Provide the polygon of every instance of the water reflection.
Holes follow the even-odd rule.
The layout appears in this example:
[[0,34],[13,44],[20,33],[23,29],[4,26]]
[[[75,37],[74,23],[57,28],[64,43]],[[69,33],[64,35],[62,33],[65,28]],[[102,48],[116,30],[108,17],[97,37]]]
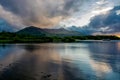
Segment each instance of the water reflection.
[[98,43],[93,42],[91,43],[69,43],[57,44],[53,43],[39,44],[29,44],[5,45],[1,45],[0,48],[0,80],[120,80],[120,56],[119,45],[120,43],[116,42],[101,43],[97,42]]
[[[120,55],[119,48],[118,44],[120,44],[120,43],[102,43],[100,45],[97,43],[93,43],[92,46],[90,44],[89,47],[92,54],[91,55],[91,56],[94,61],[102,62],[110,65],[112,67],[110,68],[114,68],[111,70],[116,70],[114,71],[120,73]],[[97,45],[99,46],[96,46]],[[91,48],[92,47],[94,48]]]
[[102,79],[113,80],[120,80],[120,75],[119,77],[120,73],[120,57],[119,46],[118,46],[120,43],[114,42],[115,43],[111,42],[113,43],[108,42],[110,43],[106,43],[102,42],[104,43],[92,43],[92,47],[90,44],[89,47],[92,54],[91,55],[91,56],[93,60],[92,60],[91,64],[93,68],[94,69],[95,69],[97,75],[101,77]]

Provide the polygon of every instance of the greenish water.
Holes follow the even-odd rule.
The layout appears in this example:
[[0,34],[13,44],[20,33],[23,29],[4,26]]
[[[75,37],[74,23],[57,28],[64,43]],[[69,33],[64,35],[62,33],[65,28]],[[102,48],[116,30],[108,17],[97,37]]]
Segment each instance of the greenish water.
[[107,42],[94,42],[74,43],[53,43],[33,44],[18,44],[0,45],[0,80],[120,80],[120,42],[110,42],[105,41]]

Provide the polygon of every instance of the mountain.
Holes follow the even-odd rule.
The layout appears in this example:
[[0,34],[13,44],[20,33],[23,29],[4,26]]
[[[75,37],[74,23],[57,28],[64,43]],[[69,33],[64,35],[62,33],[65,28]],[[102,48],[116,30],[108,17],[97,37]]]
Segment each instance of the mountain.
[[45,35],[46,32],[40,28],[34,27],[35,26],[31,26],[26,28],[25,28],[16,32],[16,33],[21,34],[36,35]]
[[63,36],[61,35],[68,36],[81,35],[84,35],[80,33],[79,32],[67,30],[63,28],[58,28],[60,29],[43,29],[45,32],[51,35],[59,35]]
[[17,32],[19,34],[25,34],[34,35],[38,35],[42,36],[40,35],[46,36],[44,35],[49,36],[73,36],[84,35],[79,32],[67,30],[63,28],[55,29],[45,29],[34,27],[35,26],[31,26],[26,28],[25,28]]
[[79,27],[75,26],[71,26],[67,28],[67,30],[74,31],[76,31],[85,35],[91,35],[92,31],[91,33],[91,28],[87,26]]

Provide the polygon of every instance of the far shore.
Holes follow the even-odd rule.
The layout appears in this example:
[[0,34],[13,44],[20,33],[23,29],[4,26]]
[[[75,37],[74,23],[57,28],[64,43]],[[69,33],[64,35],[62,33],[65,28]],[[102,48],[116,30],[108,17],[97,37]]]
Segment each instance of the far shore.
[[80,42],[104,42],[115,41],[119,41],[120,39],[120,37],[115,36],[111,35],[105,35],[91,36],[93,35],[81,36],[82,35],[78,36],[72,36],[58,35],[48,35],[50,36],[46,35],[35,35],[21,34],[7,32],[4,32],[0,33],[0,43],[65,43]]
[[51,43],[78,43],[91,42],[102,42],[100,43],[105,42],[119,42],[120,40],[77,40],[73,42],[33,42],[35,41],[31,42],[27,41],[29,42],[25,41],[27,42],[8,42],[10,41],[6,42],[0,42],[0,44],[38,44]]

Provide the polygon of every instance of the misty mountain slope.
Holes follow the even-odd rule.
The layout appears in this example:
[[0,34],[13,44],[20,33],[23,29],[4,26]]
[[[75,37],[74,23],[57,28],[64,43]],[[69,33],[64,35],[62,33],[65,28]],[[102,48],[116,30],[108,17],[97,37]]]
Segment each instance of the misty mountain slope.
[[65,35],[69,36],[80,35],[84,35],[80,33],[79,32],[67,30],[63,28],[58,28],[60,29],[44,29],[45,32],[53,35]]
[[70,31],[63,28],[55,29],[45,29],[39,28],[33,26],[29,27],[28,27],[21,30],[16,33],[23,34],[36,35],[40,35],[53,36],[77,36],[84,35],[80,33],[75,31]]
[[67,30],[74,31],[76,31],[85,35],[91,35],[91,30],[88,26],[80,27],[74,26],[70,26],[72,27],[68,27]]

